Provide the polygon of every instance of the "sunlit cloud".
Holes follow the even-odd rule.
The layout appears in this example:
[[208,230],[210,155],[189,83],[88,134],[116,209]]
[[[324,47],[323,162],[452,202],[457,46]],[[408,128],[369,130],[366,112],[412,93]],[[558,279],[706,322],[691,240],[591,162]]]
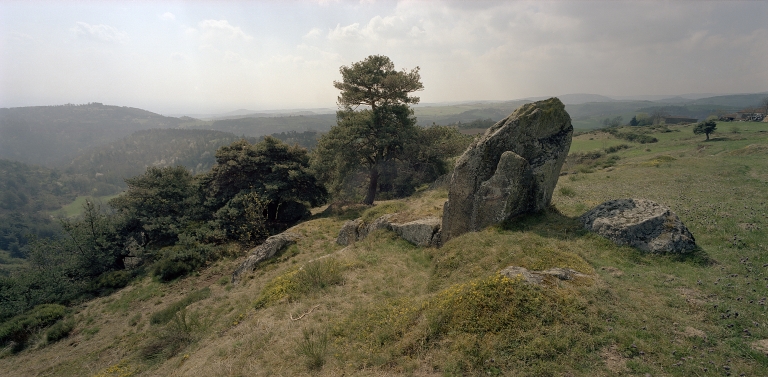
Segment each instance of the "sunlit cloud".
[[176,17],[173,13],[168,12],[164,12],[160,17],[162,20],[169,21],[173,21],[177,18]]
[[76,25],[71,29],[77,36],[102,42],[115,43],[123,44],[128,42],[128,37],[126,33],[118,30],[118,29],[108,25],[101,24],[93,25],[83,22],[76,22]]
[[227,20],[209,20],[201,21],[198,25],[202,33],[201,37],[206,40],[236,40],[249,41],[253,39],[253,37],[245,33],[240,27],[231,25]]

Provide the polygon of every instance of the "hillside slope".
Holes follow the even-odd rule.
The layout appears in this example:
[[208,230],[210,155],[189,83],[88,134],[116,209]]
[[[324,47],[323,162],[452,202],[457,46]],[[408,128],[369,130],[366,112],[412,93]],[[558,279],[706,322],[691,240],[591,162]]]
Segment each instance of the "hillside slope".
[[195,174],[206,172],[215,164],[215,154],[217,149],[241,139],[241,136],[226,132],[207,130],[179,129],[153,129],[138,131],[127,136],[99,147],[91,148],[81,153],[66,166],[66,170],[87,175],[113,187],[113,193],[125,187],[124,180],[144,173],[148,167],[183,166]]
[[[604,376],[627,375],[765,375],[768,368],[768,319],[766,313],[768,250],[768,164],[768,130],[764,123],[719,124],[720,130],[708,143],[689,126],[670,126],[666,132],[646,130],[660,141],[650,144],[630,143],[598,131],[575,136],[569,161],[555,191],[551,211],[452,239],[441,249],[415,247],[382,230],[347,248],[336,245],[335,237],[344,221],[361,216],[369,221],[384,213],[397,213],[396,222],[440,214],[446,190],[425,191],[404,200],[381,202],[370,208],[354,207],[327,213],[317,211],[313,218],[291,229],[303,238],[234,286],[229,282],[232,271],[244,259],[244,252],[232,248],[233,258],[218,261],[194,276],[165,284],[145,278],[114,294],[76,306],[68,317],[75,328],[67,338],[47,344],[41,331],[37,344],[14,355],[7,349],[0,361],[0,374],[24,376],[73,375],[117,376],[306,375],[338,376],[343,375],[483,375]],[[575,217],[604,200],[639,196],[671,206],[693,233],[702,250],[687,258],[646,255],[582,231]],[[567,266],[590,276],[573,282],[551,282],[539,288],[496,274],[510,264],[536,270]]]
[[0,108],[0,157],[33,164],[45,165],[50,167],[57,166],[83,149],[115,140],[139,130],[158,128],[174,128],[183,123],[181,119],[164,116],[136,108],[104,105],[97,103],[82,105],[44,106],[11,108]]

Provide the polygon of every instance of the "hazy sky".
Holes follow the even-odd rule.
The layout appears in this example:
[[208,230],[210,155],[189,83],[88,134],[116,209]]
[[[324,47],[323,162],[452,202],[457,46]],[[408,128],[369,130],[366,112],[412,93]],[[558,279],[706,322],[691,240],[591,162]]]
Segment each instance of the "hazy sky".
[[71,1],[48,2],[0,1],[0,107],[97,102],[114,105],[138,107],[161,113],[200,113],[250,109],[334,107],[338,92],[331,83],[340,78],[339,68],[374,54],[389,55],[398,69],[420,67],[425,90],[420,93],[423,102],[475,100],[504,100],[573,93],[613,95],[704,93],[750,93],[768,91],[768,2],[633,1],[490,2],[438,1],[338,1],[120,2]]

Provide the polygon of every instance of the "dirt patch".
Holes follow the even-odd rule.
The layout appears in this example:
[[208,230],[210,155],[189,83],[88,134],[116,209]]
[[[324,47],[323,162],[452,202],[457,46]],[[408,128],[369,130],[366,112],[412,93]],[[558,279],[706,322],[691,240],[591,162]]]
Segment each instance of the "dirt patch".
[[688,303],[698,305],[705,305],[707,301],[705,297],[698,290],[689,288],[678,288],[677,291]]
[[750,223],[739,223],[738,226],[743,230],[748,231],[752,231],[757,230],[760,228],[756,225],[758,224]]
[[607,267],[602,267],[601,270],[603,270],[607,272],[612,276],[615,277],[619,277],[624,275],[623,271],[617,268],[609,266],[605,266]]
[[707,339],[706,333],[703,331],[690,326],[688,326],[684,329],[683,334],[687,337],[698,337],[703,339]]
[[608,370],[613,373],[616,374],[627,371],[626,362],[627,359],[621,355],[616,345],[612,345],[608,347],[603,349],[600,354]]
[[768,339],[763,339],[755,341],[751,345],[752,349],[756,351],[761,352],[767,355],[768,355]]

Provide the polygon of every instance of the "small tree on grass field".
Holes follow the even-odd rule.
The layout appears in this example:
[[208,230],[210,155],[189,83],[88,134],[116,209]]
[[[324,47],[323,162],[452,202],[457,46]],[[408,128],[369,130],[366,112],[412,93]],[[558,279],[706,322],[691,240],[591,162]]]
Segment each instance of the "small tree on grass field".
[[709,120],[707,121],[698,123],[693,130],[694,134],[706,134],[706,140],[709,140],[709,135],[715,131],[716,127],[716,122],[713,120]]

